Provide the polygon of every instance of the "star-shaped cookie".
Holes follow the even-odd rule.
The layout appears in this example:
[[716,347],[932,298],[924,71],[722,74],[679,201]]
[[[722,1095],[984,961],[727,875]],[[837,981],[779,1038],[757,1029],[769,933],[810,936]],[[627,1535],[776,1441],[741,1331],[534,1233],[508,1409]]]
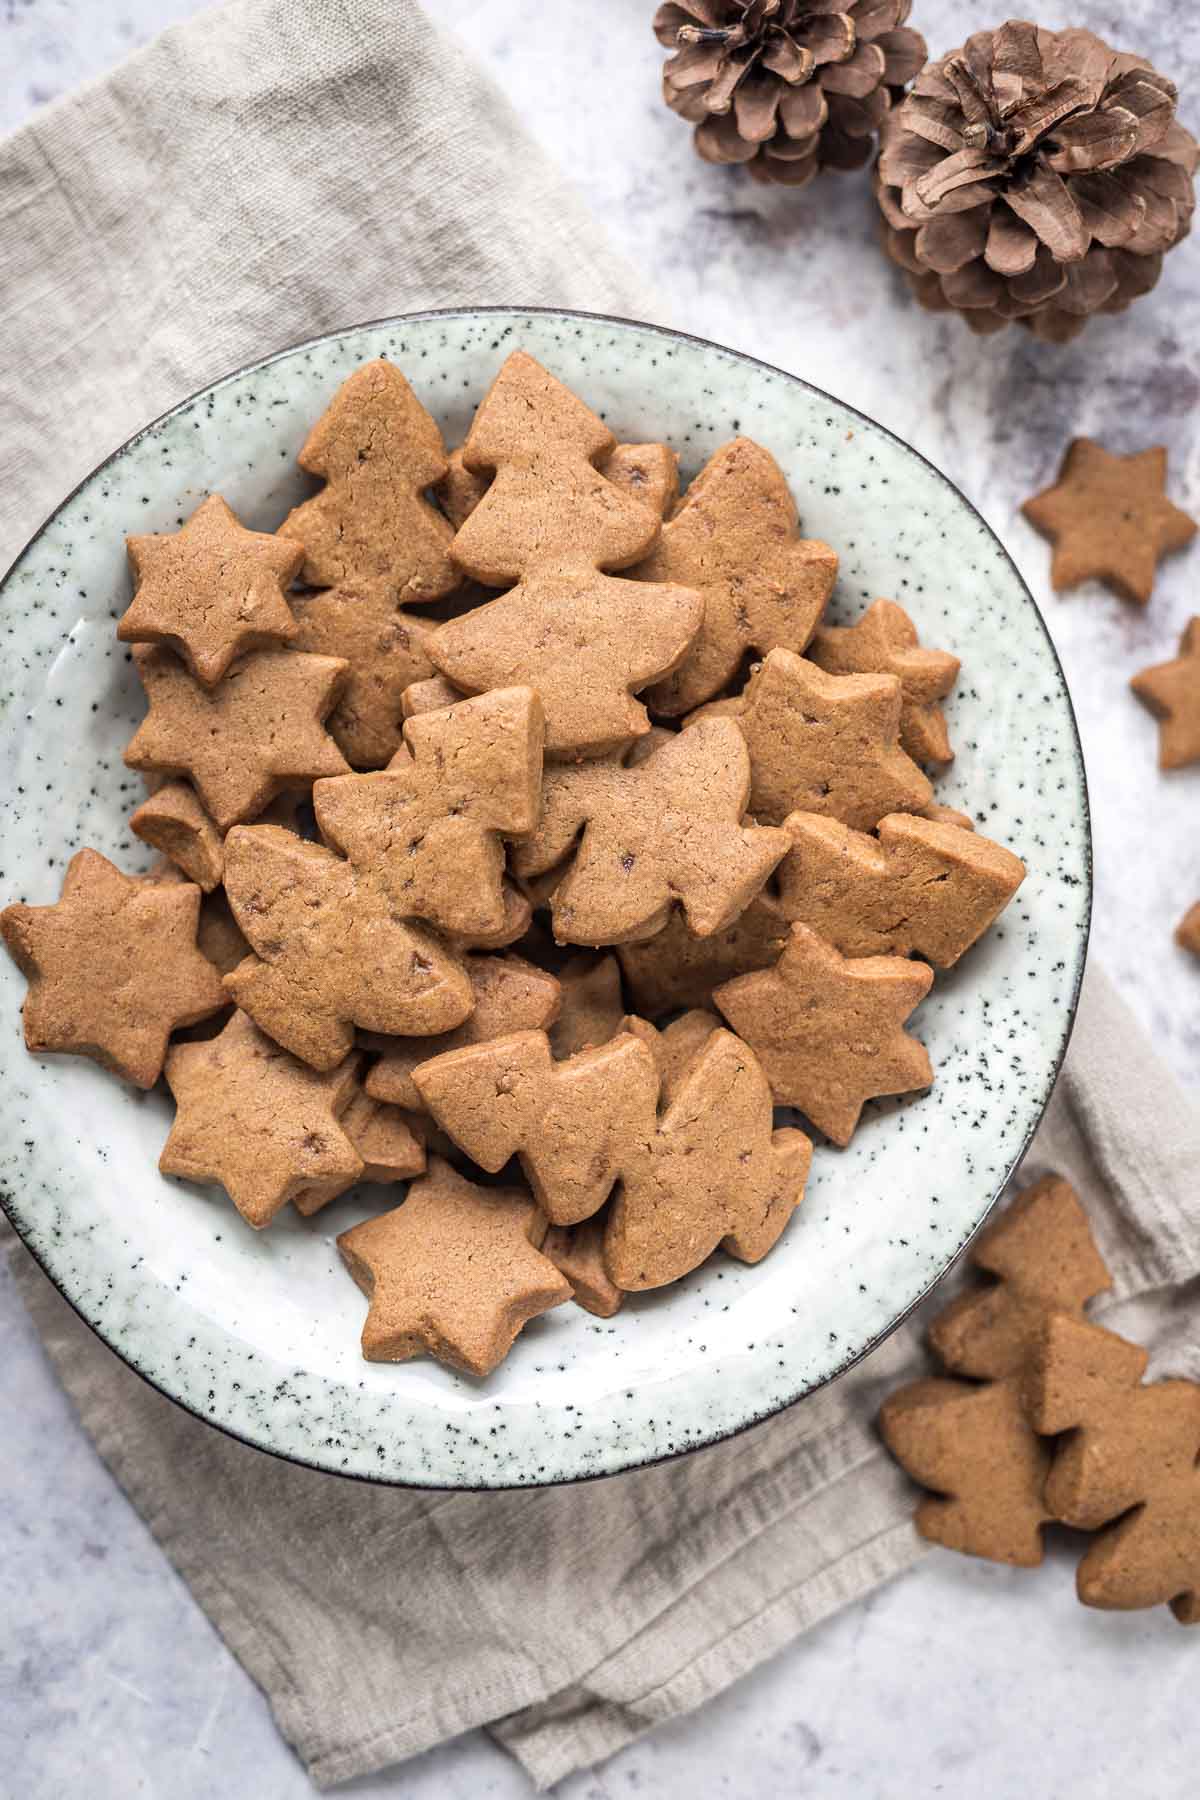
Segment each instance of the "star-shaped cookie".
[[411,1185],[403,1206],[368,1220],[339,1236],[338,1247],[349,1271],[371,1302],[362,1334],[363,1356],[370,1361],[400,1362],[425,1353],[452,1368],[480,1377],[490,1374],[506,1356],[521,1329],[531,1319],[571,1298],[571,1284],[539,1249],[547,1224],[529,1191],[518,1187],[482,1188],[465,1179],[439,1158],[431,1157],[426,1175]]
[[86,1055],[141,1088],[153,1087],[162,1069],[170,1032],[211,1016],[226,1003],[219,974],[196,945],[201,892],[193,883],[156,883],[124,875],[100,853],[85,848],[70,860],[58,903],[48,906],[10,905],[0,915],[0,936],[29,983],[23,1009],[25,1041],[32,1053],[55,1051]]
[[797,923],[776,967],[739,977],[715,989],[713,1003],[761,1060],[777,1104],[796,1106],[837,1145],[850,1143],[866,1099],[928,1088],[934,1076],[925,1047],[903,1031],[903,1022],[928,992],[934,977],[928,965],[889,955],[846,959],[810,929]]
[[1114,455],[1092,440],[1080,437],[1069,445],[1056,484],[1024,503],[1022,510],[1029,522],[1055,545],[1050,578],[1057,592],[1095,578],[1125,599],[1144,605],[1151,597],[1158,564],[1164,555],[1187,546],[1197,531],[1196,521],[1166,498],[1167,451],[1159,446],[1128,456]]
[[1188,910],[1180,921],[1175,932],[1176,942],[1194,955],[1200,958],[1200,901],[1196,901]]
[[933,799],[929,778],[900,747],[901,681],[893,674],[831,675],[790,650],[773,650],[755,670],[743,694],[701,709],[687,721],[685,736],[716,715],[735,719],[749,748],[752,776],[749,807],[756,819],[778,825],[793,811],[820,813],[858,829],[869,831],[889,812],[920,813]]
[[295,599],[296,630],[295,649],[343,659],[349,666],[327,728],[347,760],[356,769],[383,768],[401,747],[402,697],[406,688],[432,677],[432,666],[423,648],[429,627],[399,606],[395,588],[388,582],[360,581]]
[[806,648],[836,580],[838,558],[826,543],[801,538],[796,507],[782,471],[769,452],[749,438],[738,437],[721,447],[691,484],[680,506],[663,528],[661,538],[636,573],[643,579],[695,588],[704,596],[704,615],[700,631],[679,667],[648,691],[653,711],[679,717],[715,695],[732,678],[748,651],[764,654],[777,646],[800,652]]
[[1132,689],[1159,721],[1159,765],[1164,769],[1178,768],[1200,760],[1200,615],[1190,620],[1182,636],[1178,657],[1172,661],[1147,668],[1131,678]]
[[202,503],[177,533],[129,536],[126,548],[136,584],[135,596],[116,627],[120,641],[162,644],[180,653],[197,680],[210,688],[218,682],[235,659],[253,650],[289,641],[295,634],[295,623],[284,591],[299,571],[303,556],[301,545],[244,528],[226,502],[215,493]]
[[356,1090],[356,1057],[350,1056],[329,1072],[317,1073],[260,1031],[240,1009],[215,1039],[175,1045],[167,1058],[165,1074],[177,1105],[176,1117],[158,1163],[163,1173],[222,1185],[244,1218],[257,1229],[264,1228],[289,1201],[303,1194],[313,1201],[309,1211],[340,1193],[363,1176],[364,1161],[339,1121]]
[[255,653],[231,670],[213,691],[206,690],[168,650],[138,648],[133,656],[149,702],[149,713],[126,749],[124,760],[132,769],[190,776],[219,831],[256,817],[283,789],[325,776],[347,773],[349,766],[323,726],[348,667],[343,660],[284,651]]
[[[338,1121],[341,1129],[361,1158],[363,1165],[358,1180],[380,1184],[395,1184],[423,1173],[426,1167],[425,1144],[400,1109],[374,1101],[360,1088],[356,1088]],[[336,1197],[327,1184],[318,1184],[295,1193],[292,1197],[295,1208],[304,1216],[312,1216]]]
[[901,682],[900,745],[918,764],[946,765],[953,759],[945,715],[940,703],[952,690],[961,666],[958,658],[946,652],[921,647],[915,626],[906,611],[892,600],[878,599],[852,627],[819,626],[808,649],[808,656],[829,674],[893,673]]

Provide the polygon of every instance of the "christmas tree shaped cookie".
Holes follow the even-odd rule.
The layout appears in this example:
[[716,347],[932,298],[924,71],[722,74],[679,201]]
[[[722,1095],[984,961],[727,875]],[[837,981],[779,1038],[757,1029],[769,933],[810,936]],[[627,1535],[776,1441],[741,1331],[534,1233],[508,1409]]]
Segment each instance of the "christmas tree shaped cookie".
[[783,473],[769,452],[748,438],[738,437],[717,451],[687,490],[683,503],[664,527],[659,543],[637,571],[640,578],[657,582],[678,582],[698,589],[704,597],[704,617],[698,636],[679,667],[651,690],[648,698],[655,712],[677,717],[709,699],[732,679],[747,652],[765,653],[779,646],[800,653],[807,647],[836,579],[838,558],[829,545],[800,537],[796,507]]
[[1168,1602],[1181,1624],[1200,1624],[1200,1385],[1180,1379],[1141,1385],[1149,1357],[1144,1349],[1073,1315],[1050,1315],[1034,1358],[1028,1389],[1032,1422],[1038,1432],[1061,1435],[1045,1486],[1045,1502],[1052,1517],[1083,1530],[1102,1530],[1079,1564],[1076,1589],[1084,1604],[1107,1609],[1135,1609]]
[[313,792],[314,811],[323,837],[356,867],[381,877],[399,914],[426,918],[457,935],[489,934],[505,928],[506,906],[502,882],[506,859],[501,837],[531,832],[538,819],[544,721],[538,696],[526,687],[496,691],[406,720],[403,744],[385,771],[316,782]]
[[341,658],[348,664],[345,678],[328,721],[328,730],[349,764],[359,769],[383,768],[400,748],[404,690],[431,677],[432,666],[425,652],[425,640],[432,626],[397,605],[396,590],[390,582],[357,580],[314,594],[295,597],[293,604],[297,627],[294,643],[297,650]]
[[623,570],[643,558],[660,530],[653,510],[601,474],[595,464],[616,442],[602,421],[526,353],[509,357],[479,409],[462,453],[467,470],[494,473],[494,479],[454,539],[454,559],[467,574],[507,593],[441,627],[427,641],[432,663],[458,687],[469,693],[516,685],[536,686],[546,711],[546,752],[557,757],[599,753],[646,732],[649,718],[632,695],[678,665],[700,627],[704,603],[695,589],[625,580],[603,571]]
[[624,1291],[666,1285],[700,1264],[719,1244],[742,1261],[758,1261],[776,1241],[802,1196],[812,1149],[806,1136],[795,1130],[774,1131],[770,1088],[754,1055],[728,1031],[709,1032],[694,1058],[665,1095],[655,1052],[632,1032],[555,1063],[546,1034],[533,1031],[458,1051],[423,1065],[413,1077],[437,1123],[482,1167],[496,1172],[516,1153],[551,1223],[575,1224],[597,1212],[619,1181],[605,1230],[604,1259],[610,1278]]
[[459,579],[448,555],[453,530],[425,494],[445,474],[447,463],[441,432],[398,369],[384,358],[362,365],[342,384],[299,452],[300,467],[326,482],[321,492],[292,511],[279,529],[280,538],[301,543],[305,552],[301,579],[311,587],[335,587],[346,581],[383,578],[393,587],[398,604],[429,602],[450,593]]
[[585,763],[548,767],[543,785],[542,814],[536,830],[513,849],[513,867],[518,876],[536,876],[559,866],[579,839],[571,866],[554,888],[550,904],[558,941],[597,945],[649,938],[662,929],[677,901],[696,935],[706,936],[731,923],[747,906],[790,845],[785,831],[742,824],[750,786],[750,766],[744,742],[734,722],[717,718],[672,736],[647,759],[629,768],[616,756]]
[[930,1344],[950,1371],[974,1380],[931,1378],[904,1387],[887,1400],[880,1415],[881,1432],[891,1452],[913,1477],[939,1497],[923,1500],[916,1514],[917,1529],[930,1540],[977,1556],[1022,1565],[1036,1565],[1042,1558],[1041,1528],[1054,1515],[1044,1493],[1051,1448],[1038,1437],[1026,1407],[1026,1383],[1048,1318],[1059,1315],[1081,1320],[1085,1303],[1109,1286],[1108,1272],[1094,1245],[1084,1212],[1068,1182],[1051,1175],[1028,1189],[975,1241],[970,1262],[996,1279],[952,1302],[931,1327]]
[[451,1029],[467,1017],[474,1003],[471,985],[461,957],[434,935],[398,915],[390,887],[379,867],[361,871],[332,851],[275,826],[235,827],[226,840],[225,886],[234,917],[255,953],[224,979],[229,995],[271,1036],[318,1070],[333,1069],[353,1048],[355,1028],[392,1035],[431,1034]]

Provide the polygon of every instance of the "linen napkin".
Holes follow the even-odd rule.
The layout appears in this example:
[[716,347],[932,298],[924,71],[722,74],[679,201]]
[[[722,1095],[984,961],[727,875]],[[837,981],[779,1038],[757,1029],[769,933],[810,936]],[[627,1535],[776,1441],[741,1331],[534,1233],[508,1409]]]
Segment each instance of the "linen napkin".
[[[832,1387],[738,1438],[662,1467],[559,1490],[457,1495],[370,1488],[282,1463],[219,1435],[149,1389],[89,1333],[15,1243],[17,1282],[80,1417],[111,1469],[232,1649],[268,1694],[279,1724],[321,1787],[365,1773],[484,1724],[544,1786],[714,1694],[805,1629],[919,1557],[907,1482],[882,1451],[871,1424],[880,1398],[922,1362],[913,1324]],[[656,307],[612,254],[498,95],[409,0],[241,0],[173,31],[106,80],[59,104],[0,146],[0,256],[6,303],[0,325],[0,567],[72,482],[149,416],[263,348],[367,317],[444,303],[558,303],[646,317]],[[1090,971],[1067,1068],[1026,1164],[1027,1177],[1056,1167],[1077,1183],[1118,1281],[1113,1321],[1146,1334],[1161,1370],[1200,1375],[1182,1287],[1200,1270],[1193,1192],[1200,1159],[1200,1118],[1155,1059],[1099,970]]]

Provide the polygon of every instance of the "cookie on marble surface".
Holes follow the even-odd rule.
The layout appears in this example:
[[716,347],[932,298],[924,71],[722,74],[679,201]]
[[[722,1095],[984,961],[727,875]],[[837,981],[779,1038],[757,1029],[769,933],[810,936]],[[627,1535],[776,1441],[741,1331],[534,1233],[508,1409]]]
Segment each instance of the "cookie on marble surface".
[[1159,721],[1159,766],[1164,769],[1183,767],[1200,759],[1200,615],[1190,619],[1182,635],[1178,656],[1174,660],[1145,669],[1131,678],[1131,688]]
[[334,852],[275,826],[236,827],[226,838],[225,888],[236,922],[256,953],[224,978],[226,991],[266,1032],[316,1069],[329,1070],[340,1064],[353,1047],[355,1028],[394,1036],[433,1035],[462,1023],[474,1005],[473,989],[460,954],[432,933],[400,916],[382,870],[360,871]]
[[531,1194],[519,1187],[478,1187],[434,1156],[425,1176],[413,1183],[402,1206],[356,1226],[338,1237],[338,1247],[349,1273],[371,1302],[362,1334],[363,1356],[370,1361],[399,1362],[424,1354],[470,1375],[487,1376],[500,1364],[526,1322],[571,1298],[570,1283],[538,1248],[545,1234],[545,1220]]
[[159,1161],[160,1171],[198,1182],[220,1183],[248,1224],[263,1229],[290,1200],[304,1193],[314,1206],[336,1196],[362,1177],[364,1162],[339,1120],[355,1094],[357,1058],[349,1055],[328,1072],[317,1073],[259,1030],[243,1011],[235,1011],[219,1037],[172,1047],[164,1070],[178,1110]]
[[1129,456],[1114,455],[1093,440],[1078,438],[1068,446],[1056,483],[1022,505],[1022,511],[1031,524],[1054,544],[1050,581],[1058,592],[1094,578],[1125,599],[1144,605],[1150,599],[1161,557],[1185,547],[1197,533],[1196,521],[1166,498],[1167,451],[1159,446]]
[[778,1238],[803,1192],[812,1147],[800,1131],[774,1131],[770,1088],[756,1057],[729,1032],[720,1029],[708,1036],[659,1111],[662,1084],[654,1052],[631,1032],[556,1063],[545,1033],[529,1032],[452,1053],[421,1066],[413,1076],[435,1120],[481,1168],[496,1172],[516,1153],[545,1214],[553,1224],[575,1225],[598,1211],[619,1181],[605,1230],[605,1263],[612,1280],[625,1291],[666,1285],[700,1264],[719,1244],[744,1261],[758,1261]]
[[717,450],[694,480],[637,575],[652,582],[675,582],[699,590],[704,600],[703,623],[682,663],[647,693],[652,711],[670,716],[681,716],[718,693],[734,676],[748,652],[763,654],[779,646],[801,653],[809,642],[835,582],[839,558],[827,544],[801,537],[796,506],[781,469],[769,452],[749,438],[737,437]]
[[735,720],[751,754],[750,810],[757,819],[778,825],[793,811],[815,812],[868,832],[888,813],[920,813],[934,798],[929,779],[899,744],[902,686],[895,675],[831,675],[789,650],[773,650],[754,671],[743,695],[702,708],[687,721],[685,735],[715,715]]
[[430,626],[399,606],[396,589],[390,582],[359,580],[293,599],[297,628],[294,646],[298,650],[340,658],[349,665],[336,703],[328,719],[328,730],[349,764],[356,769],[383,768],[401,747],[402,697],[406,688],[431,676],[432,666],[424,650]]
[[649,717],[632,695],[675,667],[695,637],[704,609],[699,593],[683,587],[623,580],[610,573],[642,560],[660,531],[654,511],[600,473],[596,462],[615,447],[613,435],[596,415],[526,353],[509,356],[476,414],[462,456],[472,473],[495,472],[490,487],[455,536],[453,556],[465,573],[506,593],[441,627],[428,640],[433,665],[468,693],[523,684],[536,686],[546,711],[548,755],[597,755],[647,731]]
[[432,1037],[400,1038],[370,1037],[365,1047],[382,1052],[363,1084],[368,1095],[415,1113],[425,1112],[424,1102],[411,1074],[421,1064],[446,1052],[528,1029],[555,1030],[560,1006],[560,983],[554,976],[515,955],[476,955],[464,959],[473,994],[473,1010],[458,1027]]
[[219,974],[196,944],[201,892],[193,883],[127,877],[97,851],[84,848],[69,862],[58,902],[48,905],[11,904],[0,915],[0,936],[29,985],[22,1008],[25,1043],[32,1053],[61,1052],[87,1056],[140,1088],[152,1088],[162,1070],[170,1033],[214,1015],[226,1002]]
[[793,846],[775,874],[779,909],[790,921],[804,923],[847,957],[916,954],[943,968],[952,966],[996,920],[1024,880],[1025,866],[1012,852],[975,832],[906,815],[890,815],[879,822],[877,837],[854,831],[836,820],[808,813],[794,813],[784,822]]
[[304,545],[303,581],[308,586],[333,588],[347,581],[384,579],[405,605],[433,601],[452,592],[459,576],[448,556],[453,528],[426,496],[426,490],[445,475],[447,463],[441,432],[398,369],[384,358],[361,365],[340,387],[298,454],[301,468],[325,481],[322,491],[293,510],[280,528],[279,537]]
[[1037,1435],[1028,1404],[1028,1378],[1048,1317],[1082,1318],[1085,1305],[1111,1283],[1075,1191],[1061,1177],[1050,1175],[1027,1188],[979,1236],[969,1253],[971,1263],[992,1280],[956,1298],[932,1323],[929,1343],[950,1371],[971,1380],[929,1379],[906,1386],[887,1398],[880,1416],[880,1430],[891,1452],[915,1480],[935,1493],[917,1507],[916,1526],[923,1536],[946,1547],[993,1560],[1031,1567],[1042,1560],[1041,1530],[1053,1515],[1044,1493],[1051,1448]]
[[818,626],[807,655],[829,674],[891,673],[901,681],[900,747],[920,765],[944,765],[954,760],[942,701],[950,694],[961,668],[960,660],[947,652],[921,647],[915,625],[905,610],[894,601],[879,598],[852,627]]
[[903,1029],[904,1022],[930,989],[934,974],[927,965],[891,955],[848,960],[807,926],[793,923],[784,952],[773,968],[737,977],[715,989],[712,1002],[763,1063],[777,1103],[797,1107],[838,1146],[850,1143],[866,1099],[923,1090],[932,1084],[933,1072],[925,1047]]
[[498,690],[405,720],[402,745],[385,770],[316,782],[313,792],[314,811],[323,837],[356,867],[383,881],[399,915],[425,918],[454,934],[492,933],[505,927],[506,909],[502,883],[506,863],[502,838],[531,833],[539,818],[544,720],[538,696],[529,687]]
[[128,767],[191,779],[220,833],[255,817],[284,789],[325,776],[348,773],[349,766],[324,727],[348,668],[344,660],[285,651],[254,653],[232,668],[214,690],[205,690],[169,650],[137,647],[132,655],[149,702],[149,712],[123,754]]
[[561,864],[578,840],[572,863],[550,898],[554,931],[558,941],[597,945],[635,941],[660,932],[678,903],[694,933],[704,937],[732,923],[744,911],[790,845],[785,832],[742,823],[750,787],[750,761],[738,726],[717,718],[675,735],[645,761],[628,768],[616,756],[578,764],[548,766],[543,784],[541,818],[533,832],[512,848],[512,866],[518,877],[538,875]]
[[127,553],[136,584],[134,598],[117,625],[120,641],[163,645],[182,656],[195,678],[207,687],[217,683],[236,659],[252,651],[289,642],[296,634],[295,622],[285,592],[299,570],[303,555],[302,546],[244,528],[227,502],[215,494],[206,499],[176,533],[134,535],[127,538]]
[[1175,934],[1176,942],[1194,955],[1200,957],[1200,901],[1197,901],[1187,912],[1178,924]]
[[224,864],[223,837],[194,789],[185,781],[169,781],[159,787],[129,818],[130,829],[143,841],[157,849],[208,895],[221,884]]
[[1054,1313],[1046,1319],[1027,1382],[1031,1422],[1038,1431],[1058,1439],[1045,1487],[1045,1501],[1052,1517],[1078,1529],[1100,1532],[1077,1566],[1077,1592],[1083,1604],[1106,1609],[1133,1610],[1168,1603],[1181,1624],[1200,1625],[1200,1383],[1166,1379],[1143,1386],[1149,1355],[1143,1348],[1078,1317]]

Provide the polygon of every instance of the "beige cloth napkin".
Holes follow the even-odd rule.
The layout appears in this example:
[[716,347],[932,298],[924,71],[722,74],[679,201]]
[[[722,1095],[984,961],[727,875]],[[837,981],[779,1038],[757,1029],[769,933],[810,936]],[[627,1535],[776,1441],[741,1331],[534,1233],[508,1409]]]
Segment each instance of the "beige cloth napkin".
[[[279,1723],[320,1785],[332,1785],[486,1724],[542,1785],[608,1755],[642,1730],[700,1704],[796,1635],[918,1558],[907,1485],[880,1449],[871,1423],[880,1396],[921,1358],[913,1325],[830,1389],[739,1438],[663,1467],[571,1488],[471,1496],[375,1489],[286,1465],[221,1436],[154,1393],[93,1338],[16,1245],[17,1280],[63,1381],[98,1449],[234,1652],[269,1695]],[[645,316],[649,304],[494,91],[408,0],[242,0],[172,32],[111,77],[50,110],[0,147],[0,258],[6,297],[0,327],[0,567],[64,491],[131,430],[193,388],[273,345],[386,312],[460,302],[558,303]],[[1066,1071],[1026,1169],[1062,1168],[1080,1186],[1124,1297],[1167,1368],[1200,1375],[1182,1287],[1200,1268],[1194,1198],[1200,1123],[1099,973],[1090,974]]]

